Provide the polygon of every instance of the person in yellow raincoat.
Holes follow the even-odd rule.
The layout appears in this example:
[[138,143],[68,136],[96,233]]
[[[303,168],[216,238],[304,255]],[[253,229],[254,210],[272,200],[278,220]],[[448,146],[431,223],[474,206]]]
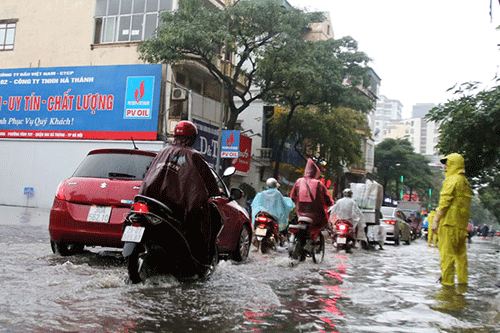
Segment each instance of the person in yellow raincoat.
[[455,279],[455,269],[457,277],[458,284],[467,284],[468,280],[467,245],[467,229],[470,213],[470,204],[472,192],[468,181],[465,176],[465,169],[464,158],[459,154],[455,153],[447,156],[440,161],[445,165],[445,177],[440,194],[439,206],[432,226],[433,232],[438,232],[441,273],[441,285],[454,285]]
[[428,224],[429,225],[428,230],[428,245],[429,247],[432,246],[432,242],[436,248],[437,245],[438,237],[437,233],[434,233],[432,230],[432,226],[434,218],[436,214],[436,210],[432,210],[429,214],[427,218]]

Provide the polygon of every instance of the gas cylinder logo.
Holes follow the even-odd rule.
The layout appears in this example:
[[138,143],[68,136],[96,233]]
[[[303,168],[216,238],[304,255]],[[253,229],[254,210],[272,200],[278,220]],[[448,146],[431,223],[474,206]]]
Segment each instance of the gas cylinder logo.
[[154,80],[154,76],[147,76],[143,77],[127,77],[127,82],[125,98],[125,102],[124,119],[151,119],[152,115],[152,106],[153,96]]

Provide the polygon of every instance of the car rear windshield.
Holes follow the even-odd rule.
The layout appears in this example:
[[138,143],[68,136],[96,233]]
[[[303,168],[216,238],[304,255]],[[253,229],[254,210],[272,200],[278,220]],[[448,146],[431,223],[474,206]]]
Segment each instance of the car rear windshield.
[[73,174],[73,177],[111,178],[124,179],[129,179],[142,180],[144,177],[154,157],[153,156],[133,154],[105,153],[107,154],[96,154],[88,155]]
[[393,216],[394,208],[390,207],[381,207],[381,212],[383,215],[384,216]]

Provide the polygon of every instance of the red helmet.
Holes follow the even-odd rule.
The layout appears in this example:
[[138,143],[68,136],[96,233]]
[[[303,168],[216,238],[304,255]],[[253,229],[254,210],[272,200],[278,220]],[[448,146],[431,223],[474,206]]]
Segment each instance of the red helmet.
[[198,135],[198,131],[196,127],[192,122],[188,121],[179,121],[175,127],[174,132],[174,136],[184,136],[189,137]]

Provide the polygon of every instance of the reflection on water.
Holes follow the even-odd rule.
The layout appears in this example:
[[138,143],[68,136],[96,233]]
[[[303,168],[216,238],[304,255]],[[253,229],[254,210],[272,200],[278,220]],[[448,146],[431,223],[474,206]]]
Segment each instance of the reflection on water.
[[47,214],[32,212],[23,215],[19,211],[0,216],[0,332],[248,332],[328,332],[349,333],[372,332],[415,332],[420,333],[457,332],[499,332],[500,307],[498,269],[498,246],[500,238],[474,239],[469,251],[469,287],[446,288],[435,282],[440,274],[437,248],[429,248],[425,240],[417,240],[409,246],[385,245],[384,250],[368,251],[357,249],[349,254],[334,252],[331,243],[327,244],[325,259],[320,265],[308,260],[292,268],[285,248],[280,248],[278,252],[264,255],[252,251],[247,262],[239,264],[223,260],[209,281],[184,284],[170,277],[154,277],[143,284],[131,285],[126,283],[126,268],[118,250],[92,249],[81,255],[66,257],[55,256],[50,249],[47,227]]

